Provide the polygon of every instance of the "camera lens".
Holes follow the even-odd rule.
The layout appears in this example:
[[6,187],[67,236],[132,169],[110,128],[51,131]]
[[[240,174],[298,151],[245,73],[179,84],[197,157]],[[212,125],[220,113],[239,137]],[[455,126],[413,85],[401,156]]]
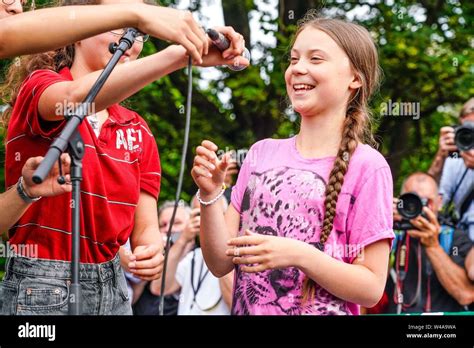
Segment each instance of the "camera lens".
[[474,148],[474,122],[466,122],[464,125],[457,128],[455,134],[455,143],[459,150],[463,151],[467,151],[473,148]]
[[405,193],[399,197],[399,201],[397,205],[397,210],[404,218],[408,219],[412,219],[416,217],[422,213],[423,203],[421,199],[417,194],[413,193]]

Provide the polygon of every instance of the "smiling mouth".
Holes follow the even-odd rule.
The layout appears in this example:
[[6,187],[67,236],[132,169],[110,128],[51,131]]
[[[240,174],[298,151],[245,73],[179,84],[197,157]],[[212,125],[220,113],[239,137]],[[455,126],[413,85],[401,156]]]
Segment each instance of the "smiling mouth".
[[301,91],[306,91],[314,89],[315,87],[314,85],[304,84],[294,84],[293,87],[294,91],[298,92]]

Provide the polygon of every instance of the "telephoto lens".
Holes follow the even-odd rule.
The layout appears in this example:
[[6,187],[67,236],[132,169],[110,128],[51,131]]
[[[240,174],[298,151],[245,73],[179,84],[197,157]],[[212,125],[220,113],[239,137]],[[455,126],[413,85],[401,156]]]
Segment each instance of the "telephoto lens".
[[467,151],[474,148],[474,122],[468,121],[461,126],[455,127],[455,143],[460,151]]
[[426,200],[421,198],[415,193],[406,193],[399,196],[399,201],[397,205],[397,209],[401,216],[409,220],[415,218],[421,214],[422,214],[423,208],[426,204]]

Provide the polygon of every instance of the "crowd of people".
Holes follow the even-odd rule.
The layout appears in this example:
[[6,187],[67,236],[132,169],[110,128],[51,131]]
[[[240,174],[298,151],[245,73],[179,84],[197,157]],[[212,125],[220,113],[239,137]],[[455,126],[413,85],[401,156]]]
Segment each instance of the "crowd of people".
[[[249,64],[241,55],[245,46],[242,36],[229,27],[218,28],[232,42],[229,49],[220,53],[190,14],[133,0],[117,3],[113,0],[62,0],[63,7],[22,14],[22,0],[2,0],[0,26],[0,32],[26,36],[34,30],[32,45],[0,43],[2,57],[31,53],[10,66],[1,94],[11,106],[2,116],[4,126],[8,124],[6,142],[6,183],[9,190],[0,196],[0,229],[9,229],[10,245],[37,245],[39,252],[34,259],[17,253],[8,258],[5,277],[0,286],[0,314],[66,314],[71,275],[70,261],[71,216],[57,213],[59,207],[70,207],[70,158],[63,154],[61,164],[66,183],[57,183],[58,164],[43,184],[35,185],[31,178],[48,147],[64,126],[64,112],[57,113],[57,105],[81,103],[110,57],[109,44],[121,35],[120,27],[136,26],[143,32],[176,43],[148,57],[138,58],[148,35],[140,34],[95,100],[95,111],[78,128],[85,144],[84,173],[81,195],[81,252],[80,279],[83,297],[82,314],[189,315],[354,315],[365,313],[457,312],[472,310],[474,299],[474,147],[459,149],[454,127],[441,127],[438,151],[427,174],[416,170],[404,180],[401,194],[412,193],[423,203],[421,212],[407,219],[401,216],[400,201],[393,194],[393,179],[388,163],[378,151],[371,131],[368,103],[379,84],[380,72],[377,49],[368,30],[345,20],[322,18],[312,10],[303,18],[291,43],[290,62],[283,78],[294,111],[302,117],[299,134],[287,139],[265,139],[253,144],[239,169],[229,153],[219,157],[219,148],[206,133],[197,149],[191,174],[198,189],[190,204],[180,201],[171,227],[174,202],[158,203],[161,180],[161,166],[156,142],[144,118],[118,104],[152,82],[185,66],[189,55],[197,66]],[[474,97],[461,108],[459,124],[474,125]],[[169,232],[171,240],[165,274],[163,253]],[[49,18],[53,24],[42,35],[37,27]],[[61,28],[64,36],[55,40],[46,33]],[[65,25],[66,18],[74,10],[74,27]],[[408,226],[397,230],[393,224],[401,222]],[[100,20],[92,20],[99,12]]]

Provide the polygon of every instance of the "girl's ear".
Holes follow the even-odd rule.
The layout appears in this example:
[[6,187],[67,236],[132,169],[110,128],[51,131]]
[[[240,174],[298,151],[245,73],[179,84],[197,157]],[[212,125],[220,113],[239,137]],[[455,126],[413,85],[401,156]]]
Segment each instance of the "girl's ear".
[[361,87],[362,87],[362,80],[359,73],[354,73],[353,79],[349,85],[349,88],[353,89],[357,89]]

